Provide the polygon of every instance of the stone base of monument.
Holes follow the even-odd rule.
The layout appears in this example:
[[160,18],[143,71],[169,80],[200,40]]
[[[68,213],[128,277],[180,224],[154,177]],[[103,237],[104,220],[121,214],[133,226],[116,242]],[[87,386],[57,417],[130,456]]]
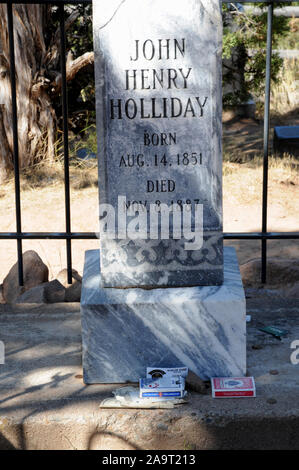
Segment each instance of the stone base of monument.
[[100,288],[100,263],[98,250],[91,250],[86,252],[81,301],[84,382],[88,384],[137,382],[139,378],[145,376],[145,370],[147,366],[173,367],[185,365],[205,380],[213,376],[244,376],[246,372],[246,310],[245,297],[234,247],[224,247],[224,282],[222,286],[212,286],[146,289],[136,288],[121,289],[115,288]]

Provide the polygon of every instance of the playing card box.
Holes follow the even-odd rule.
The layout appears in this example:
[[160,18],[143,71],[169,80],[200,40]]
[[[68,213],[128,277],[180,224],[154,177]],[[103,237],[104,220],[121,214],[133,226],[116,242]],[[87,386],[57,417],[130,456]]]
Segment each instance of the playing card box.
[[256,393],[255,382],[253,377],[220,377],[216,378],[211,378],[212,392],[213,398],[231,398],[252,397],[256,397]]
[[166,378],[155,379],[143,378],[139,380],[140,386],[140,398],[144,398],[155,397],[159,398],[172,397],[184,397],[185,380],[181,377],[179,378]]
[[153,367],[147,367],[146,370],[146,377],[149,378],[170,378],[181,377],[186,378],[188,374],[188,368],[186,367],[169,368]]

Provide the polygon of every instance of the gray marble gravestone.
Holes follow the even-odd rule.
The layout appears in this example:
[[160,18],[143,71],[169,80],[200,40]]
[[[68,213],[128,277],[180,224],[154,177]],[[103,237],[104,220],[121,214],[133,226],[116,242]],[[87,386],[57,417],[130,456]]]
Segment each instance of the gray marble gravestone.
[[100,251],[89,251],[86,255],[81,299],[84,383],[102,383],[135,381],[144,374],[146,365],[171,366],[186,365],[203,378],[222,375],[243,375],[246,371],[245,300],[236,257],[232,249],[226,249],[223,263],[222,221],[221,80],[222,25],[220,1],[184,0],[95,0],[93,6],[100,205]]
[[[132,239],[121,233],[121,237],[104,238],[104,223],[101,235],[101,285],[108,287],[217,285],[223,282],[222,214],[221,101],[221,55],[222,25],[218,0],[206,2],[195,0],[182,1],[154,0],[99,1],[94,2],[94,37],[97,102],[100,203],[110,203],[115,209],[116,216],[115,227],[118,234],[134,223],[134,215],[127,215],[127,221],[123,223],[120,213],[123,208],[144,208],[149,218],[150,205],[157,209],[161,203],[169,206],[187,204],[192,212],[196,204],[203,205],[203,246],[199,249],[185,250],[186,238],[153,239],[150,235],[150,219],[147,225],[147,238]],[[193,217],[191,230],[195,230]],[[170,221],[170,236],[173,229]]]

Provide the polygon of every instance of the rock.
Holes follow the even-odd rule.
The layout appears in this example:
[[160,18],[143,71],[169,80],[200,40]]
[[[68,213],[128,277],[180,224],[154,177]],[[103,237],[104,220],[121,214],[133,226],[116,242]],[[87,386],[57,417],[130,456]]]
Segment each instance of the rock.
[[81,286],[82,278],[80,274],[74,269],[72,269],[72,279],[73,283],[71,284],[68,283],[67,269],[63,269],[58,273],[57,278],[60,282],[66,289],[65,294],[65,301],[68,302],[80,302],[81,294]]
[[[299,259],[268,258],[267,265],[267,285],[277,286],[281,287],[287,284],[299,282]],[[253,286],[261,284],[261,262],[260,258],[255,258],[240,266],[240,270],[243,282],[245,286]]]
[[186,388],[192,391],[194,391],[202,394],[206,394],[207,392],[207,388],[204,381],[196,374],[193,372],[189,370],[188,373],[186,380]]
[[254,344],[253,346],[252,344],[252,349],[255,350],[259,350],[263,349],[263,346],[259,344]]
[[6,303],[14,303],[18,297],[26,291],[48,281],[48,268],[36,252],[30,249],[23,254],[23,265],[24,285],[19,287],[18,270],[18,263],[15,263],[3,281],[3,296]]
[[4,301],[3,292],[3,284],[1,284],[0,287],[0,304],[6,302]]
[[277,402],[277,400],[273,398],[269,398],[268,400],[267,398],[267,403],[270,404],[276,404]]
[[[60,271],[56,277],[57,280],[66,288],[73,284],[69,284],[68,282],[67,269],[64,269]],[[82,276],[74,269],[72,269],[72,280],[73,282],[76,281],[82,282]]]
[[160,431],[168,431],[168,426],[166,424],[162,423],[158,423],[156,427],[157,430]]
[[64,286],[56,279],[46,284],[45,288],[46,302],[49,303],[65,302],[65,296],[66,290]]
[[80,281],[74,281],[73,284],[66,288],[65,299],[66,302],[80,302],[81,295],[81,291],[82,285]]
[[291,299],[292,298],[299,299],[299,282],[295,282],[294,284],[291,284],[282,289],[281,290],[281,294],[282,292],[283,296]]
[[28,290],[22,294],[16,299],[16,303],[51,303],[64,302],[65,298],[65,288],[58,280],[54,280],[49,282],[41,284]]
[[45,293],[44,284],[41,284],[28,290],[21,294],[15,301],[15,303],[19,304],[20,303],[46,303]]

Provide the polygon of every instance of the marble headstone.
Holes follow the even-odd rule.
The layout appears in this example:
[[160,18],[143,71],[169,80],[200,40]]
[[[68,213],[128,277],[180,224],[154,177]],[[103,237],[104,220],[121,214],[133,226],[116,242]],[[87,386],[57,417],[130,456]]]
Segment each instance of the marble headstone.
[[[99,167],[101,262],[101,287],[119,287],[220,285],[223,281],[222,202],[221,95],[221,55],[222,25],[220,0],[95,0],[93,6],[97,124]],[[183,220],[183,210],[190,213],[190,231],[185,232]],[[175,225],[175,213],[181,217],[182,225]],[[161,220],[169,220],[169,231]],[[115,220],[109,211],[108,206],[113,207]],[[192,241],[195,231],[200,239]],[[200,231],[197,224],[200,219],[203,223]],[[197,207],[199,220],[194,215]]]
[[169,367],[187,366],[203,379],[207,380],[212,377],[242,376],[246,374],[246,312],[245,297],[235,251],[233,247],[224,247],[224,283],[220,286],[198,286],[190,287],[145,289],[139,288],[120,289],[112,288],[99,288],[101,274],[98,249],[87,251],[86,255],[81,300],[83,343],[83,358],[84,382],[88,384],[97,383],[115,383],[136,382],[144,375],[146,366]]

